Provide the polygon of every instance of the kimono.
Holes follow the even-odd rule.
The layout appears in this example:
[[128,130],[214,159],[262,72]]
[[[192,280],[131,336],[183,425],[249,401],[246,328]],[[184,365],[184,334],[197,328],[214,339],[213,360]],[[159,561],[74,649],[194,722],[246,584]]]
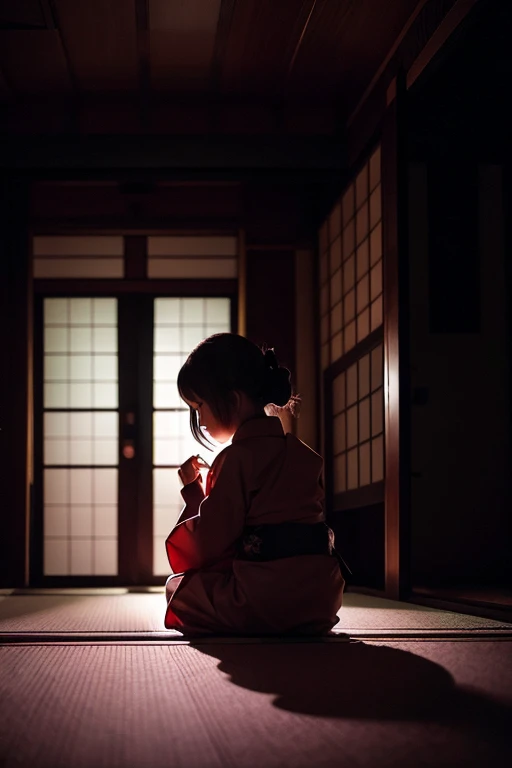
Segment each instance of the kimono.
[[[232,444],[217,456],[208,474],[205,491],[199,479],[181,489],[185,507],[166,541],[167,556],[174,575],[167,580],[165,626],[185,634],[202,635],[212,634],[223,635],[321,634],[328,632],[337,622],[337,613],[341,606],[344,582],[337,559],[330,551],[320,549],[311,553],[302,546],[323,529],[332,533],[324,523],[321,457],[292,434],[285,434],[278,416],[261,416],[244,422],[233,435]],[[263,558],[259,555],[263,532],[283,530],[301,533],[283,548],[283,542]],[[295,555],[295,539],[303,539]]]

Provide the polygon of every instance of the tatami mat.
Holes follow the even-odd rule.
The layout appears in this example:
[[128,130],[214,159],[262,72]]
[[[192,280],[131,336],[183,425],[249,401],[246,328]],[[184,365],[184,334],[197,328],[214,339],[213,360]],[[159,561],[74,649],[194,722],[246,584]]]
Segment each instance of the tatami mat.
[[0,764],[5,768],[218,768],[428,768],[436,766],[475,768],[510,765],[510,729],[512,678],[512,642],[437,642],[268,645],[194,645],[158,644],[141,645],[27,646],[13,645],[0,647]]
[[[116,635],[143,633],[146,638],[181,638],[181,634],[166,631],[163,624],[165,601],[163,592],[133,594],[122,590],[97,592],[81,590],[76,592],[48,592],[37,594],[4,594],[0,596],[0,637],[10,633],[21,635],[28,633],[48,634],[59,633],[108,633]],[[378,635],[468,632],[512,632],[512,624],[363,595],[347,593],[335,631],[357,637]]]

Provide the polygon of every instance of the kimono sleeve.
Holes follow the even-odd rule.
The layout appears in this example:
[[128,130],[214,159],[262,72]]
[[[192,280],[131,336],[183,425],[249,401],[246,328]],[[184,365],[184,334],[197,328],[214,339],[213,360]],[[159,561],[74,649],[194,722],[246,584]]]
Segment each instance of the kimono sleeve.
[[243,531],[247,509],[245,476],[247,471],[242,453],[235,446],[226,449],[222,467],[208,495],[200,502],[197,515],[179,521],[166,540],[166,549],[170,565],[174,573],[178,573],[209,566],[234,556],[237,542]]

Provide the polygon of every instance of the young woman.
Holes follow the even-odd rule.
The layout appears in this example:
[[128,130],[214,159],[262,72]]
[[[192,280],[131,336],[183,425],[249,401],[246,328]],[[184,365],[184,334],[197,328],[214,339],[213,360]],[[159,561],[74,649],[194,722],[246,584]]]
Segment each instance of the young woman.
[[189,634],[241,635],[268,634],[323,634],[335,625],[345,583],[333,547],[333,533],[324,522],[321,457],[292,434],[285,434],[278,416],[267,414],[270,404],[294,411],[298,398],[291,397],[290,370],[280,366],[272,350],[263,351],[241,335],[223,333],[209,337],[193,350],[178,375],[179,394],[190,407],[191,430],[198,442],[207,447],[209,437],[220,443],[232,442],[213,461],[204,488],[200,470],[208,465],[198,456],[192,456],[177,470],[184,486],[181,492],[186,505],[165,544],[173,575],[167,580],[165,626]]

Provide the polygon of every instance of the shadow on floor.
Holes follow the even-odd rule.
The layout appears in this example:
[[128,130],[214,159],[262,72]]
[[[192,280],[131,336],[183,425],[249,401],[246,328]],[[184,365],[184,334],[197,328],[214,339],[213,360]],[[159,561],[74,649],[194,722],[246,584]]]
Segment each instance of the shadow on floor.
[[490,718],[498,730],[510,720],[511,709],[477,693],[457,687],[451,674],[441,666],[413,653],[388,647],[368,645],[360,641],[340,644],[256,645],[208,645],[204,643],[194,645],[199,651],[219,659],[219,670],[229,675],[233,684],[258,692],[275,694],[274,706],[292,712],[318,716],[357,719],[449,722],[456,726],[459,721],[464,724],[468,719],[477,723],[483,718]]

